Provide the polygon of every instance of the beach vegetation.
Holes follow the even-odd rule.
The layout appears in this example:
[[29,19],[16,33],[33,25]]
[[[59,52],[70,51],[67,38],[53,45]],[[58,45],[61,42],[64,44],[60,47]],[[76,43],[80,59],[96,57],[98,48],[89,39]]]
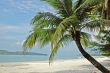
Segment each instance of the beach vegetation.
[[[49,62],[52,62],[54,58],[55,55],[59,49],[61,47],[67,44],[68,42],[75,41],[76,44],[78,48],[82,55],[98,69],[102,72],[105,73],[110,73],[110,71],[97,61],[88,53],[85,51],[84,46],[88,47],[91,46],[91,42],[92,42],[91,38],[91,34],[87,32],[89,31],[90,33],[91,31],[94,32],[99,31],[105,29],[104,25],[106,20],[105,20],[107,16],[107,20],[108,18],[108,13],[102,11],[100,10],[105,10],[105,8],[103,8],[104,4],[104,0],[79,0],[75,1],[71,0],[41,0],[45,2],[46,2],[50,5],[55,9],[56,13],[44,12],[39,12],[32,20],[31,25],[33,26],[32,30],[30,34],[25,41],[23,45],[24,49],[25,50],[26,50],[33,47],[37,43],[41,43],[39,44],[43,47],[48,44],[51,44],[51,53],[49,58]],[[102,17],[105,18],[105,19],[102,19]],[[73,47],[74,49],[74,46]]]

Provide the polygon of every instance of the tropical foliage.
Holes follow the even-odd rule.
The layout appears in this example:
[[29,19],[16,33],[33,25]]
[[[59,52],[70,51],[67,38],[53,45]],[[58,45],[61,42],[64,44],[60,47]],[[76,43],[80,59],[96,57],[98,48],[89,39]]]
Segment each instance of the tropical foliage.
[[[77,42],[76,43],[80,51],[83,55],[86,58],[95,66],[98,68],[100,66],[104,68],[105,69],[101,71],[105,71],[106,69],[93,58],[86,52],[83,50],[82,45],[85,46],[89,46],[91,42],[91,38],[89,33],[85,32],[88,30],[93,31],[98,31],[104,29],[104,27],[101,19],[100,19],[102,12],[101,10],[103,9],[103,0],[79,0],[75,1],[69,0],[42,0],[44,1],[51,5],[56,11],[56,14],[48,12],[41,12],[36,15],[33,19],[31,25],[32,23],[33,29],[32,31],[24,43],[23,47],[24,45],[25,51],[28,48],[32,48],[36,43],[40,43],[40,44],[42,47],[50,43],[51,43],[51,47],[52,47],[51,51],[50,58],[49,57],[50,63],[54,58],[54,57],[57,52],[59,48],[60,47],[73,40]],[[100,65],[95,65],[95,63],[97,63]],[[99,68],[100,70],[102,69],[100,68]],[[81,41],[81,45],[80,43]],[[107,70],[106,72],[108,72]],[[91,59],[93,60],[90,60]]]
[[[49,4],[55,8],[57,13],[56,15],[52,13],[48,12],[39,13],[33,18],[32,22],[33,30],[27,39],[24,44],[25,49],[28,48],[32,48],[36,43],[40,43],[42,47],[50,43],[51,43],[52,47],[52,52],[50,56],[50,60],[52,60],[59,47],[64,45],[69,42],[73,40],[72,38],[73,34],[75,37],[76,31],[81,31],[81,41],[84,46],[89,46],[90,44],[90,34],[87,33],[82,31],[83,29],[96,30],[98,27],[99,29],[103,26],[100,25],[99,19],[95,20],[92,20],[92,17],[90,13],[94,7],[94,5],[98,4],[100,2],[95,0],[94,1],[95,4],[88,3],[88,0],[86,1],[82,0],[82,1],[79,0],[73,3],[72,0],[66,0],[62,1],[58,0],[42,0],[48,2]],[[83,5],[84,5],[87,4],[87,7],[83,7]],[[91,17],[91,19],[87,19],[89,18]],[[92,7],[89,7],[90,6]],[[83,18],[80,18],[81,17]]]
[[98,35],[95,36],[95,39],[99,41],[97,43],[97,41],[93,43],[95,44],[92,44],[98,48],[96,49],[99,49],[101,54],[104,56],[110,56],[110,48],[109,50],[110,44],[110,30],[108,29],[100,31]]

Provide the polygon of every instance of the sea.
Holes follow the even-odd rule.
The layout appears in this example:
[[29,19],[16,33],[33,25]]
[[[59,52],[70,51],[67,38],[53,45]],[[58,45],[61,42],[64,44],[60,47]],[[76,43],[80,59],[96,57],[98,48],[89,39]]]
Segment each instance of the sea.
[[[0,62],[22,62],[37,61],[49,61],[50,52],[52,51],[48,50],[48,46],[47,48],[44,49],[46,50],[42,49],[38,49],[37,51],[38,53],[38,50],[41,50],[39,51],[43,53],[46,54],[48,55],[0,55]],[[54,60],[62,60],[77,59],[84,58],[81,54],[78,49],[75,45],[71,46],[73,44],[68,44],[68,46],[61,48],[59,48],[59,49],[55,56]],[[94,57],[100,57],[101,55],[100,51],[93,48],[86,48],[85,50]]]
[[[51,54],[46,54],[48,55],[0,55],[0,62],[23,62],[36,61],[48,61],[49,59],[49,55]],[[68,52],[63,51],[62,53],[58,52],[55,56],[54,60],[63,60],[76,59],[84,58],[81,54],[81,53],[77,51],[78,52],[74,51],[66,51]],[[93,57],[97,57],[101,56],[99,52],[93,50],[91,51],[92,50],[87,50],[89,54],[90,53]]]

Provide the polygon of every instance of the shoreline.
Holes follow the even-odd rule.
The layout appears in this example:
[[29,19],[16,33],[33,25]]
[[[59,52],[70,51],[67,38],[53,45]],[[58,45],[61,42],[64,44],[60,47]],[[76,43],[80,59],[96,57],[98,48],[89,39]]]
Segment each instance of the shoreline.
[[[4,63],[0,63],[0,72],[3,73],[92,73],[96,72],[97,73],[101,73],[100,71],[95,68],[92,64],[85,59],[73,59],[69,60],[55,60],[54,62],[49,65],[48,61],[38,61],[24,62],[20,62]],[[98,61],[106,67],[110,69],[110,65],[109,61],[110,61],[109,57],[104,57],[102,58],[96,58]]]
[[[47,60],[32,60],[24,61],[26,60],[22,61],[0,61],[0,63],[17,63],[30,62],[49,62],[48,58]],[[75,58],[71,59],[73,58],[69,59],[56,59],[52,61],[65,61],[72,60],[85,59],[84,57],[77,57],[79,58]],[[105,58],[105,56],[92,56],[97,59],[98,58]]]

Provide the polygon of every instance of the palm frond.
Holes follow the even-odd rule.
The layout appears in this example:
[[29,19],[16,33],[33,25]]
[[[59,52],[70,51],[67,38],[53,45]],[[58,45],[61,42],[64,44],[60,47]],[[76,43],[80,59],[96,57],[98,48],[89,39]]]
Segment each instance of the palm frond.
[[25,49],[30,48],[32,48],[35,44],[37,41],[39,43],[41,47],[45,46],[46,45],[50,43],[48,42],[50,42],[55,31],[55,29],[46,29],[36,28],[37,27],[33,28],[33,32],[29,35],[27,39],[24,43],[23,46]]
[[80,9],[86,9],[94,7],[96,5],[101,3],[102,2],[104,1],[102,0],[85,0],[85,2],[77,8],[75,12]]
[[78,9],[76,8],[80,7],[80,4],[81,6],[84,0],[78,0],[74,2],[73,5],[73,10]]
[[81,44],[84,46],[89,47],[91,45],[91,41],[90,38],[91,40],[91,35],[89,33],[81,32]]
[[37,40],[38,36],[35,32],[34,32],[30,34],[23,44],[24,51],[28,48],[32,48],[35,44]]
[[54,9],[55,8],[57,10],[58,14],[62,15],[63,17],[67,17],[71,15],[72,15],[72,0],[42,0],[44,1],[51,5],[51,7],[52,5]]
[[51,27],[55,27],[63,20],[61,18],[53,14],[48,12],[43,12],[45,13],[38,13],[33,19],[31,24],[34,26],[41,28],[48,27],[48,28]]
[[[78,17],[79,20],[82,21],[85,19],[83,18],[87,18],[89,13],[90,15],[92,11],[92,14],[94,10],[92,10],[98,7],[100,3],[100,0],[83,0],[81,5],[76,9],[75,9],[74,13],[76,13]],[[97,10],[98,9],[96,9],[96,10]]]
[[39,39],[38,43],[39,42],[42,48],[44,46],[50,43],[48,42],[52,42],[51,41],[56,29],[55,28],[49,29],[44,29],[38,28],[34,28],[34,30],[38,35]]
[[[63,20],[56,29],[55,33],[53,37],[52,42],[53,44],[57,43],[59,39],[60,39],[63,34],[67,33],[68,29],[70,29],[72,27],[76,27],[80,24],[78,24],[79,22],[74,14],[73,16],[71,16]],[[65,31],[66,31],[66,32],[65,33]]]
[[51,52],[49,59],[49,63],[51,63],[55,56],[55,55],[57,52],[60,46],[61,48],[61,46],[64,47],[62,46],[66,44],[71,41],[72,41],[71,35],[65,34],[67,35],[62,36],[61,39],[56,43],[58,44],[54,44],[54,45]]
[[101,30],[97,36],[96,35],[96,39],[100,40],[101,43],[108,44],[110,43],[110,30]]
[[104,25],[101,21],[100,19],[96,20],[92,20],[85,22],[82,24],[82,28],[80,29],[87,29],[91,31],[96,31],[103,30],[104,29]]

